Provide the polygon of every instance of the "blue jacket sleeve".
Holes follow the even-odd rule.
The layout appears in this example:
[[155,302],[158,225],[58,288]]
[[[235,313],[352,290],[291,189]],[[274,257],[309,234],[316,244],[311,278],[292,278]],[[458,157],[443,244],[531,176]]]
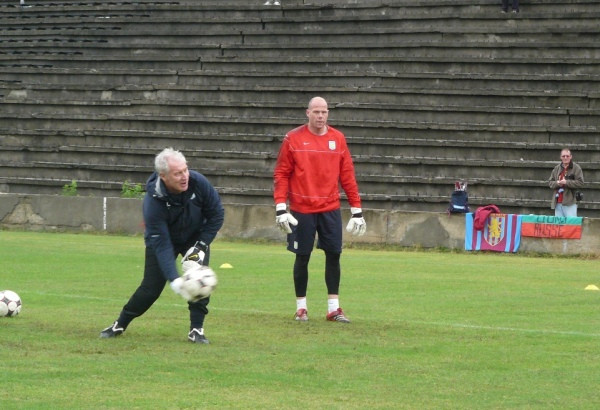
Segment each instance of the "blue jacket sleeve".
[[221,228],[224,222],[224,210],[218,193],[215,189],[204,176],[196,173],[198,182],[198,195],[203,200],[202,209],[202,213],[204,218],[204,222],[198,240],[208,244],[212,242]]
[[153,250],[156,256],[159,266],[165,277],[169,282],[179,277],[179,273],[176,267],[175,251],[170,236],[167,221],[167,215],[164,214],[166,210],[160,206],[159,202],[155,200],[148,193],[144,199],[143,210],[145,225],[145,238],[146,246]]

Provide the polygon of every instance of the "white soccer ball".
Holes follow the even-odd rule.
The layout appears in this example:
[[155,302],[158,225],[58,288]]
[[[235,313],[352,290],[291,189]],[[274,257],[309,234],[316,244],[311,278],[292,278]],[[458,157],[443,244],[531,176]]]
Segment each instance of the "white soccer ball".
[[189,269],[182,275],[183,280],[182,289],[188,293],[191,297],[191,301],[195,302],[210,296],[217,286],[218,282],[215,272],[207,266],[197,264],[197,268]]
[[10,317],[18,315],[21,309],[22,305],[21,299],[18,294],[12,291],[8,290],[0,291],[0,317]]

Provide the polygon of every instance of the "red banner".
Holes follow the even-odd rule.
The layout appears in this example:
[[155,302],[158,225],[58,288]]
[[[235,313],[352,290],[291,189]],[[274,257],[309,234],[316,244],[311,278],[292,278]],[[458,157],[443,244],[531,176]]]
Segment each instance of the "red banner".
[[532,237],[552,238],[563,239],[580,239],[582,232],[582,217],[558,217],[538,215],[523,215],[521,231],[523,236]]

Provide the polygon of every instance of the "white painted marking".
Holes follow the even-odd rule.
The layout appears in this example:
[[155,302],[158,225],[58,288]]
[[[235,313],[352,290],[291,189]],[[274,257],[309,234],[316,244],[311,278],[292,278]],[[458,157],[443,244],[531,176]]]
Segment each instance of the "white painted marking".
[[[484,330],[510,332],[517,333],[544,334],[590,337],[600,337],[600,333],[592,333],[577,331],[567,331],[543,329],[534,329],[498,326],[494,326],[474,325],[461,323],[436,322],[401,320],[393,320],[393,322],[453,328],[458,328],[478,330]],[[30,292],[40,295],[54,297],[94,300],[110,301],[114,301],[118,303],[125,303],[129,296],[125,296],[121,298],[113,298],[79,295],[50,293],[44,292]],[[216,307],[211,307],[211,311],[237,312],[241,312],[270,315],[274,313],[271,311],[265,311],[254,309],[247,309]],[[185,307],[185,301],[181,303],[161,303],[161,306],[180,307]],[[353,315],[354,323],[360,322],[356,315]]]

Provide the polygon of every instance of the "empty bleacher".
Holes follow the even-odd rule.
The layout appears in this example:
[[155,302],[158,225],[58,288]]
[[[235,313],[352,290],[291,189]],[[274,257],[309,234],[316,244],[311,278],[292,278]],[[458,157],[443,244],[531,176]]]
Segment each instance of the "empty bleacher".
[[123,182],[143,183],[152,169],[152,157],[166,145],[183,150],[193,168],[202,172],[214,183],[226,203],[271,204],[272,170],[284,132],[305,121],[304,109],[311,96],[322,95],[330,103],[330,124],[345,132],[353,155],[365,208],[444,212],[455,180],[468,180],[472,206],[496,203],[504,212],[549,213],[550,191],[546,182],[563,146],[569,146],[584,171],[586,186],[579,214],[600,217],[600,0],[544,1],[522,4],[520,15],[500,13],[499,1],[399,0],[284,0],[282,6],[263,6],[264,1],[241,0],[115,1],[30,0],[23,9],[14,1],[0,2],[0,192],[60,193],[62,186],[76,179],[80,195],[119,195]]

